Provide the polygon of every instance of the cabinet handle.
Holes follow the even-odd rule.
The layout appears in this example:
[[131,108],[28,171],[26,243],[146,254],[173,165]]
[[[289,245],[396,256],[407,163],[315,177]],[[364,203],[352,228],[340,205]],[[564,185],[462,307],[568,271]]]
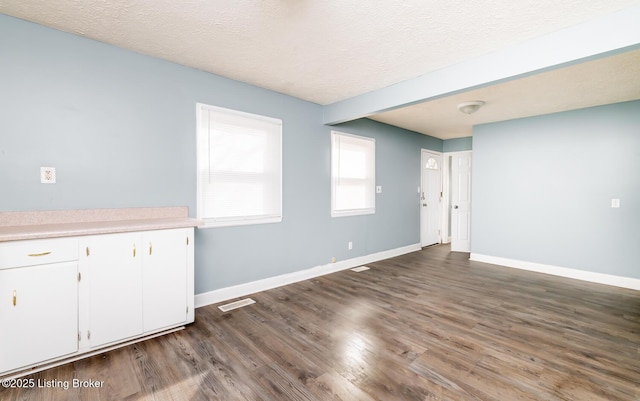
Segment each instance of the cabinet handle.
[[32,257],[36,257],[43,256],[51,254],[51,251],[47,251],[49,252],[36,253],[28,254],[28,256]]
[[149,243],[149,255],[152,255],[152,243]]
[[16,306],[17,302],[17,294],[15,289],[13,292],[13,301],[12,299],[13,306]]
[[136,255],[136,247],[134,243],[133,245],[133,257],[137,256]]

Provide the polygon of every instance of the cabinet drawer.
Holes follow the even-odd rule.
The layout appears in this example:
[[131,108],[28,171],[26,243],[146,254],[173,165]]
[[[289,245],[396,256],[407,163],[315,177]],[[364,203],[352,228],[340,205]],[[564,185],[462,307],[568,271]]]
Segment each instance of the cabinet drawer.
[[78,250],[79,242],[77,238],[58,238],[56,239],[50,239],[19,241],[0,243],[0,270],[10,268],[62,262],[78,260]]

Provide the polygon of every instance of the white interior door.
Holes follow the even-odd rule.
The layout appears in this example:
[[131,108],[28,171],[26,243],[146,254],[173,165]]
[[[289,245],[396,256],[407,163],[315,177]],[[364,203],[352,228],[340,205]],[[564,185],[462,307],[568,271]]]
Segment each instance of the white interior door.
[[442,177],[442,155],[423,150],[421,158],[421,181],[422,179],[420,196],[421,218],[421,245],[426,246],[441,243],[440,229],[441,219]]
[[452,155],[451,174],[451,250],[461,252],[470,252],[470,244],[471,240],[470,236],[471,206],[471,163],[472,159],[471,152],[462,152]]

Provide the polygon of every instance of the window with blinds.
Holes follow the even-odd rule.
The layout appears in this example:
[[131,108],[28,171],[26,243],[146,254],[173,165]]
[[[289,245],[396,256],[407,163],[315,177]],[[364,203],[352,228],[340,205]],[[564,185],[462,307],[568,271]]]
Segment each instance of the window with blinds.
[[280,222],[282,218],[282,120],[216,107],[198,103],[197,108],[198,127],[197,132],[197,200],[198,218],[204,221],[207,226],[223,226]]
[[332,207],[331,213],[333,217],[358,215],[375,213],[375,139],[352,135],[335,131],[332,131]]

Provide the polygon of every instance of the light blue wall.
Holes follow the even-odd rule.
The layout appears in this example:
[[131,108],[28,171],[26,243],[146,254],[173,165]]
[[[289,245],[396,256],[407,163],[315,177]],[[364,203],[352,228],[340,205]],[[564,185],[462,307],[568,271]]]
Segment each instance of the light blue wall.
[[468,137],[456,138],[443,141],[443,152],[450,152],[465,151],[472,150],[472,145],[473,141],[471,136]]
[[[323,125],[321,106],[287,96],[9,17],[0,14],[0,211],[161,206],[188,206],[193,217],[196,209],[195,152],[195,103],[200,102],[283,119],[283,222],[279,224],[196,230],[196,292],[200,293],[326,264],[334,256],[341,260],[419,243],[419,214],[417,188],[420,184],[420,148],[442,151],[443,141],[369,120],[355,121],[341,126],[339,130],[377,138],[377,183],[383,186],[383,193],[377,195],[376,215],[336,218],[330,218],[330,127]],[[39,166],[56,166],[58,183],[45,185],[39,183]],[[353,251],[347,251],[347,241],[353,241]]]
[[[480,254],[640,279],[640,266],[638,262],[638,245],[640,241],[640,100],[561,113],[483,125],[475,127],[473,143],[472,252]],[[621,198],[621,209],[611,209],[611,198]]]

